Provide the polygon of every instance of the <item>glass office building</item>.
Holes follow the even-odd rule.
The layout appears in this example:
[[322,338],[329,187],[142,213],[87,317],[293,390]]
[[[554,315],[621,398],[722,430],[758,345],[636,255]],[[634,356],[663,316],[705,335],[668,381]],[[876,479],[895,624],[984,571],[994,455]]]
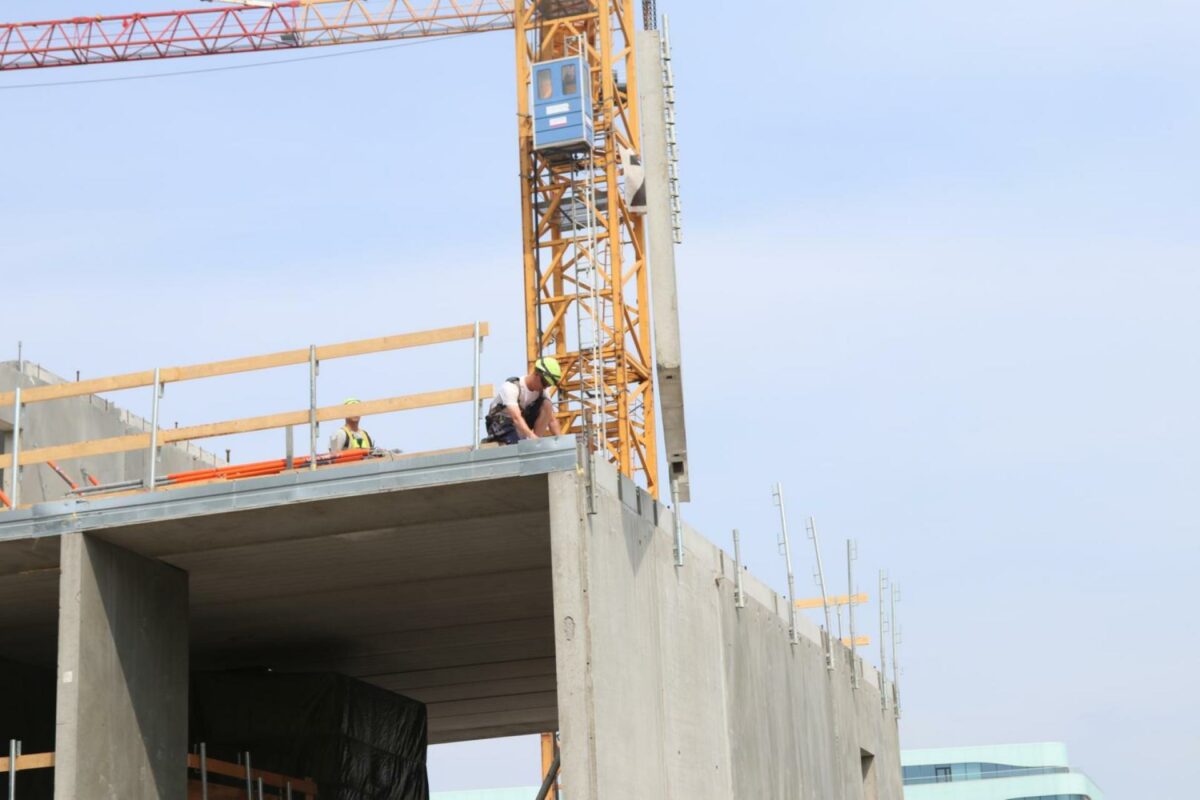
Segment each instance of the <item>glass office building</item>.
[[1088,777],[1070,767],[1065,745],[1061,743],[1026,744],[913,750],[901,751],[905,800],[1103,800],[1102,793]]

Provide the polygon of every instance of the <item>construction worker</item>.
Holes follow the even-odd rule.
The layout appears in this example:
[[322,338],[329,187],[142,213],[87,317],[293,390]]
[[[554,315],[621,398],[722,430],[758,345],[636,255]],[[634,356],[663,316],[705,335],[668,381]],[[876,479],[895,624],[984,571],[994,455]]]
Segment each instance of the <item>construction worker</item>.
[[500,384],[486,418],[488,437],[486,441],[512,445],[523,439],[536,439],[546,435],[559,436],[561,431],[553,403],[547,395],[547,390],[558,385],[562,377],[562,369],[555,358],[545,357],[537,360],[529,374],[518,378],[513,377]]
[[[364,430],[360,429],[360,416],[347,416],[343,427],[334,433],[330,440],[330,452],[335,453],[348,449],[373,449],[373,442],[369,434]],[[361,404],[357,398],[350,398],[344,401],[344,406],[351,406]]]

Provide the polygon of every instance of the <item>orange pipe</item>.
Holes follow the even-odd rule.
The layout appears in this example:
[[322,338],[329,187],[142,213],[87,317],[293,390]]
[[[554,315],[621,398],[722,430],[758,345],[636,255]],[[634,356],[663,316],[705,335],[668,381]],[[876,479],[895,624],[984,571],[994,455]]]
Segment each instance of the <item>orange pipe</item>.
[[54,461],[48,460],[46,463],[51,469],[69,485],[72,490],[77,490],[79,487]]
[[12,503],[10,499],[4,491],[0,489],[0,503],[3,503],[3,505],[12,510]]
[[[171,483],[175,485],[212,479],[238,480],[244,478],[278,474],[287,468],[286,458],[265,461],[171,474],[167,476]],[[343,450],[335,455],[318,456],[318,465],[338,464],[361,460],[370,452],[366,449]],[[294,468],[308,467],[309,457],[294,460]]]

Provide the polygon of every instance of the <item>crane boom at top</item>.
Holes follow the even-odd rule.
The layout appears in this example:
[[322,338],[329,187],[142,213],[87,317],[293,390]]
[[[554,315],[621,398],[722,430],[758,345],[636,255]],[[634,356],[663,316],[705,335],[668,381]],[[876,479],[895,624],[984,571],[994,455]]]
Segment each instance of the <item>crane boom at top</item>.
[[276,3],[249,4],[178,11],[83,17],[42,22],[0,23],[0,71],[247,52],[274,51],[316,46],[452,35],[514,28],[513,0],[429,0],[423,5],[407,0],[290,0]]

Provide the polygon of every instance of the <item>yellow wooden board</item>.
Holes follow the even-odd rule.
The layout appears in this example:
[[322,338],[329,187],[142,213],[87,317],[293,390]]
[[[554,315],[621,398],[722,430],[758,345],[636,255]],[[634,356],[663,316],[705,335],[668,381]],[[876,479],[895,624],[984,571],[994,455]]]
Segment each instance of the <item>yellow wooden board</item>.
[[[469,339],[474,337],[474,324],[319,346],[316,354],[319,361]],[[160,369],[160,379],[163,384],[306,363],[311,355],[307,348],[262,355],[245,357],[201,364]],[[22,405],[154,385],[153,369],[113,376],[26,388],[22,390]],[[0,407],[12,406],[15,399],[15,391],[0,392]],[[479,322],[481,337],[489,335],[489,323]]]
[[[54,752],[48,753],[41,753],[17,756],[16,771],[49,768],[53,767],[55,762],[54,757]],[[0,773],[6,773],[10,771],[10,757],[0,757]]]
[[[829,596],[828,601],[830,607],[849,605],[852,599],[855,606],[868,603],[868,595],[865,593],[857,593],[852,597],[848,595],[839,595]],[[806,598],[794,601],[796,609],[817,609],[825,607],[822,598]]]
[[[305,424],[309,423],[309,410],[301,410],[185,427],[159,430],[158,443],[164,445],[176,442]],[[150,432],[77,443],[21,450],[19,463],[23,466],[34,464],[144,449],[150,447]],[[472,401],[474,387],[460,388],[366,401],[356,405],[353,410],[356,415],[365,416]],[[339,405],[317,408],[317,419],[321,422],[345,418],[346,406]],[[479,386],[479,396],[482,400],[493,394],[494,388],[490,383]],[[0,458],[0,469],[11,468],[12,454],[2,454]]]

